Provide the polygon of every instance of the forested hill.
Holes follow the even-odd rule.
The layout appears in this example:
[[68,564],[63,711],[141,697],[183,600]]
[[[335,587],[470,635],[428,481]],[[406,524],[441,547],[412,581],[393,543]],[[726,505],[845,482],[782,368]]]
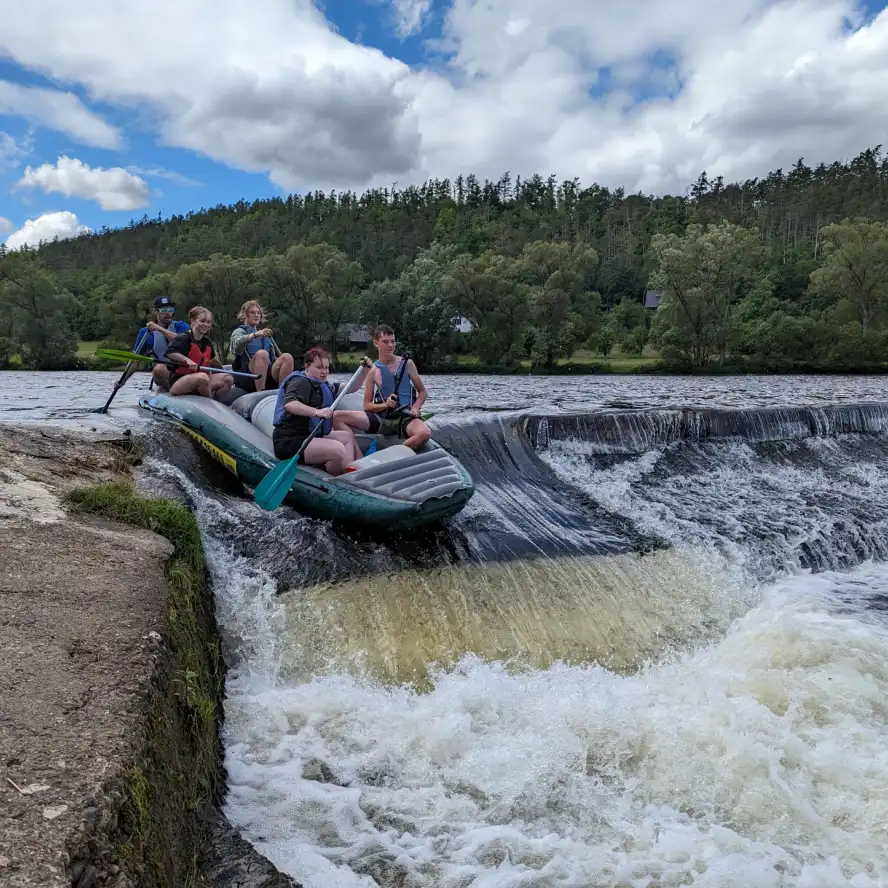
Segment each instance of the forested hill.
[[[637,353],[650,339],[671,362],[698,365],[750,353],[749,325],[775,313],[805,327],[804,344],[757,353],[777,366],[831,363],[835,351],[812,356],[817,331],[857,319],[863,333],[882,329],[881,303],[860,312],[858,296],[810,277],[842,247],[827,226],[847,220],[888,221],[888,162],[878,146],[849,161],[809,168],[801,159],[791,168],[736,184],[701,175],[684,196],[652,196],[539,176],[479,182],[473,175],[403,188],[297,196],[221,206],[167,219],[146,217],[125,227],[44,245],[35,253],[0,255],[0,310],[11,314],[11,326],[42,314],[38,297],[24,298],[21,267],[46,276],[41,286],[56,293],[75,338],[125,337],[144,316],[153,293],[169,289],[187,302],[201,301],[214,309],[220,328],[231,324],[238,305],[248,296],[259,295],[272,309],[289,347],[334,340],[341,324],[393,319],[429,362],[441,361],[456,349],[444,314],[463,314],[475,324],[471,347],[483,363],[505,364],[526,357],[543,367],[587,344],[606,354],[616,342]],[[735,255],[740,244],[747,252],[732,274],[717,280],[676,280],[663,257],[672,249]],[[655,324],[640,306],[649,285],[665,295]],[[18,349],[12,341],[0,349],[0,366],[15,354],[37,356],[46,343]],[[683,289],[703,300],[697,310],[679,297]],[[685,341],[715,327],[706,343]],[[879,225],[866,235],[879,241],[885,230]],[[721,246],[711,239],[721,230]]]
[[146,217],[122,229],[99,232],[44,246],[41,252],[48,267],[72,283],[78,271],[93,275],[115,269],[126,270],[126,277],[174,269],[219,254],[243,259],[284,251],[293,244],[331,244],[362,265],[369,281],[393,277],[434,241],[477,255],[487,249],[516,256],[528,242],[582,239],[597,250],[601,259],[597,287],[607,306],[627,295],[640,295],[646,283],[646,254],[654,233],[681,233],[689,222],[717,222],[723,219],[758,231],[790,266],[784,277],[792,281],[797,261],[804,277],[815,252],[818,229],[855,215],[888,221],[888,160],[877,146],[849,162],[809,167],[801,159],[788,171],[776,170],[764,178],[726,184],[720,177],[710,181],[704,172],[684,196],[627,195],[622,188],[583,187],[577,179],[559,182],[552,176],[478,181],[475,176],[430,181],[416,187],[325,194],[321,192],[216,207],[166,219]]

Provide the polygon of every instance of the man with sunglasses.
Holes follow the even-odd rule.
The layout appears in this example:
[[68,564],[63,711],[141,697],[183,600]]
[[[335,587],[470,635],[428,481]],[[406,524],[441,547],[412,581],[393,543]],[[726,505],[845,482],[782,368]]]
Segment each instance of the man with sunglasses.
[[151,354],[155,359],[152,371],[155,384],[163,390],[168,390],[170,385],[170,374],[167,365],[158,362],[165,358],[168,345],[178,334],[188,332],[190,328],[188,323],[174,320],[175,306],[171,298],[159,295],[154,301],[154,312],[150,321],[140,330],[133,350],[142,354]]

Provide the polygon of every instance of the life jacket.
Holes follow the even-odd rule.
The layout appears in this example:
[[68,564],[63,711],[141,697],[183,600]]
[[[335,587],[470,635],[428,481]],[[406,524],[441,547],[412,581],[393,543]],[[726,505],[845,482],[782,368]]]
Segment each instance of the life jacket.
[[164,335],[156,331],[153,331],[149,334],[152,340],[151,345],[152,354],[156,363],[161,361],[165,358],[169,341]]
[[[249,359],[262,349],[266,350],[270,356],[274,354],[274,347],[269,337],[264,336],[247,343],[245,351],[237,355],[232,356],[234,362],[240,365],[248,365]],[[242,324],[235,328],[243,331],[248,334],[256,332],[257,328],[247,324]]]
[[[213,348],[210,340],[206,339],[207,345],[202,349],[193,338],[193,334],[189,333],[189,350],[185,355],[200,366],[206,366],[213,357]],[[201,371],[198,369],[193,369],[185,365],[176,364],[174,374],[179,377]]]
[[[303,377],[309,379],[312,385],[313,391],[321,390],[322,402],[321,409],[332,406],[335,399],[335,390],[329,382],[321,382],[307,375],[302,371],[293,371],[281,382],[278,391],[273,419],[273,426],[280,426],[287,414],[284,408],[285,398],[285,390],[288,383],[292,378]],[[318,417],[309,417],[309,433],[312,433],[318,424],[322,424],[321,430],[317,433],[317,437],[327,436],[332,430],[332,419],[322,419]]]
[[[374,364],[379,368],[381,380],[381,396],[377,394],[377,403],[384,403],[395,390],[396,376],[378,359]],[[412,406],[415,399],[413,385],[408,373],[405,368],[398,389],[398,406]]]

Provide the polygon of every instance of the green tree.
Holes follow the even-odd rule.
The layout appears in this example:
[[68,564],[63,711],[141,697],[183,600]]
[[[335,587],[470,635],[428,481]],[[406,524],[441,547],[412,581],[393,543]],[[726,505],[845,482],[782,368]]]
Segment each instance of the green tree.
[[512,366],[520,360],[523,342],[528,331],[530,311],[529,287],[522,279],[522,267],[516,260],[490,251],[486,251],[476,258],[464,253],[451,263],[446,281],[447,293],[459,310],[473,325],[473,343],[482,362],[489,366]]
[[457,253],[454,247],[443,247],[435,242],[428,250],[423,251],[396,279],[373,283],[362,295],[362,318],[371,328],[380,322],[394,326],[399,341],[420,367],[428,367],[444,356],[450,348],[453,335],[453,321],[458,312],[448,295],[447,279],[450,265]]
[[59,369],[71,366],[77,346],[67,315],[71,310],[73,300],[70,294],[63,290],[54,276],[43,267],[36,251],[22,250],[0,254],[0,313],[9,319],[15,338],[15,344],[26,366],[36,369]]
[[822,232],[824,264],[810,274],[809,292],[824,304],[835,305],[847,300],[854,307],[861,329],[866,332],[874,322],[883,320],[888,303],[888,227],[884,223],[858,218],[827,226]]
[[654,235],[651,246],[656,262],[648,286],[663,295],[651,329],[651,338],[668,360],[703,368],[715,355],[724,363],[729,339],[733,333],[732,312],[740,297],[753,292],[770,292],[771,283],[766,273],[766,254],[756,233],[728,222],[714,226],[690,225],[684,235]]
[[601,300],[600,295],[591,289],[598,264],[598,255],[592,248],[567,242],[555,243],[539,241],[526,245],[518,261],[518,272],[529,287],[529,320],[533,327],[532,357],[535,363],[550,371],[559,357],[571,357],[578,343],[586,339],[597,325]]

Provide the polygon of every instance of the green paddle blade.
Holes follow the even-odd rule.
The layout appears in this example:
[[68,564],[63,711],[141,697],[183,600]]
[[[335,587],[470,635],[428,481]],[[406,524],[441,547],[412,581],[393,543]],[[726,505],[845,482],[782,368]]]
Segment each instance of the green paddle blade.
[[124,362],[135,361],[151,362],[153,358],[147,355],[141,355],[134,352],[124,350],[108,348],[100,348],[95,351],[94,356],[101,359]]
[[267,511],[273,511],[279,507],[285,498],[295,480],[299,470],[298,457],[278,463],[263,479],[254,491],[254,501],[263,509]]

